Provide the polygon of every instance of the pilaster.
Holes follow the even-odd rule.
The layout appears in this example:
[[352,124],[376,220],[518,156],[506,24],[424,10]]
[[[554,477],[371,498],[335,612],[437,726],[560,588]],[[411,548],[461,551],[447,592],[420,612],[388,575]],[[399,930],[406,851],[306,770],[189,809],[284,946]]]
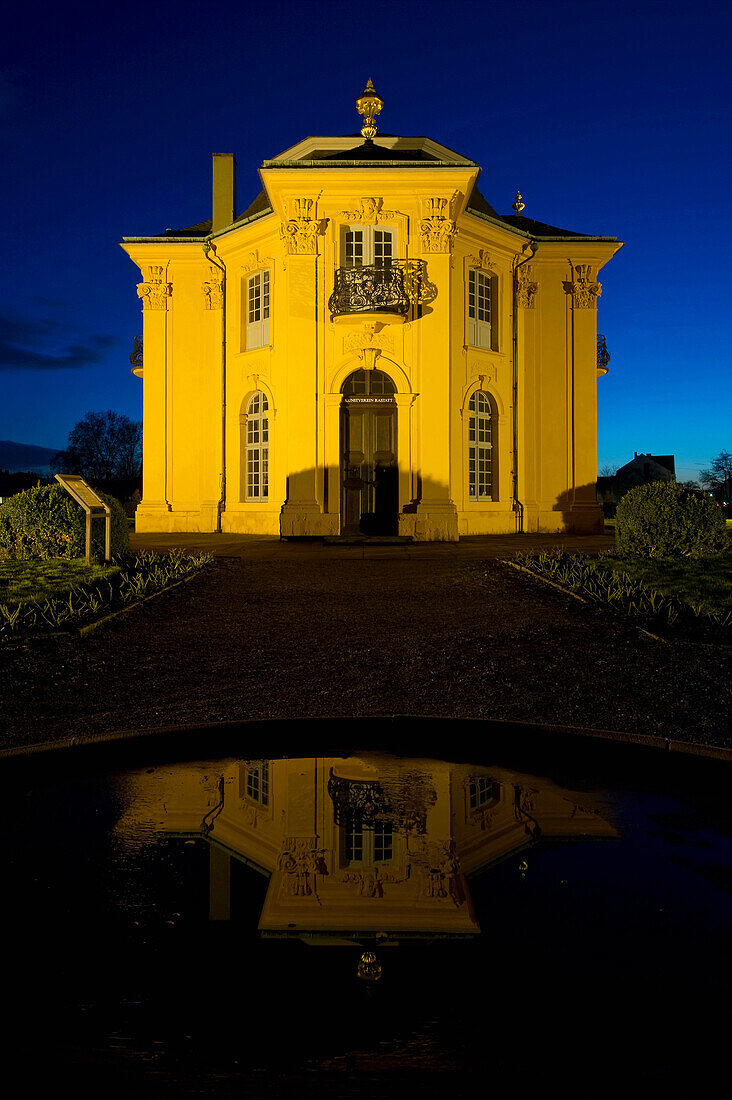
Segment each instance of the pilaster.
[[145,369],[143,383],[143,498],[136,511],[136,530],[160,530],[161,513],[170,513],[167,482],[168,367],[169,314],[168,307],[173,287],[167,280],[167,271],[165,265],[147,265],[142,268],[143,281],[136,288],[142,303],[143,321],[143,344],[145,351]]
[[437,294],[418,322],[421,328],[422,376],[418,406],[421,422],[421,494],[415,513],[414,537],[420,541],[458,541],[458,523],[457,510],[450,493],[450,382],[451,360],[450,304],[451,300],[451,256],[456,226],[449,216],[449,199],[431,198],[423,202],[423,219],[420,226],[423,254],[427,264],[427,276],[437,289]]

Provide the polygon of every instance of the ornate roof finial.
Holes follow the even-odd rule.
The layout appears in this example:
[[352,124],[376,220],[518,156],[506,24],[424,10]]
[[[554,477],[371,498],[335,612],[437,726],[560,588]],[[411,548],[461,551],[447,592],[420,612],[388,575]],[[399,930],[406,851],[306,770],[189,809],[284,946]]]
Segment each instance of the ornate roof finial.
[[364,91],[358,98],[356,104],[359,114],[364,115],[364,125],[361,130],[361,134],[367,142],[372,141],[377,131],[375,123],[375,116],[379,114],[383,106],[383,101],[375,91],[370,78]]
[[525,208],[525,204],[523,202],[521,193],[517,189],[516,198],[512,205],[514,210],[515,210],[516,214],[520,216]]

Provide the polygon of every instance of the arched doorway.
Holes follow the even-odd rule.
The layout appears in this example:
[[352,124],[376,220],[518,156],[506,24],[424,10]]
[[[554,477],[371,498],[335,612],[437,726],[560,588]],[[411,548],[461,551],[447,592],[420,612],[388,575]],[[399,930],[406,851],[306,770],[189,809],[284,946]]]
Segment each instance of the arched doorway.
[[343,534],[396,535],[398,519],[397,413],[394,383],[383,371],[374,370],[357,370],[347,378],[342,386],[341,437],[341,529]]

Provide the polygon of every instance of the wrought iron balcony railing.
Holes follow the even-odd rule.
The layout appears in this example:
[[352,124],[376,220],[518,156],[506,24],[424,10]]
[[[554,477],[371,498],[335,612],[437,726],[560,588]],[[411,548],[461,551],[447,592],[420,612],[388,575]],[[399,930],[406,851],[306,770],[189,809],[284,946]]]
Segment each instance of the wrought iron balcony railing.
[[611,357],[606,345],[606,339],[605,335],[597,334],[597,358],[596,363],[598,371],[606,374]]
[[391,313],[406,316],[410,309],[409,281],[407,267],[408,261],[393,260],[385,266],[354,266],[337,268],[335,272],[334,288],[327,304],[332,317],[368,313]]

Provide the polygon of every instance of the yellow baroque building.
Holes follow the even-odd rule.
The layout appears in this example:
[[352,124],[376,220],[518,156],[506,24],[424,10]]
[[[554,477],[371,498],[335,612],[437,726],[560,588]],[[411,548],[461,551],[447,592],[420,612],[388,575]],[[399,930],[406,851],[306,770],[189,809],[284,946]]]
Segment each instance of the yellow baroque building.
[[596,314],[599,270],[622,246],[616,239],[561,230],[526,217],[520,194],[511,215],[498,215],[478,191],[479,165],[428,138],[377,135],[375,118],[383,105],[370,83],[356,104],[365,121],[360,137],[310,137],[262,164],[262,193],[237,217],[234,157],[213,156],[213,217],[199,225],[153,237],[125,238],[122,246],[142,272],[144,366],[134,368],[144,381],[143,498],[136,512],[137,531],[230,532],[287,536],[400,535],[424,541],[497,533],[603,530],[596,498],[596,378],[606,370],[606,357],[598,357]]

